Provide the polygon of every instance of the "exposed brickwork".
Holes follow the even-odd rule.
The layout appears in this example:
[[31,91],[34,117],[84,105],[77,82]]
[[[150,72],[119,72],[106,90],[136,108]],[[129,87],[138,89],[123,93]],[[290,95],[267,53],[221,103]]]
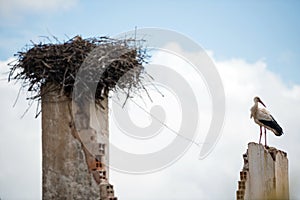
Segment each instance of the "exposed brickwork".
[[289,199],[288,167],[288,161],[286,153],[273,147],[264,147],[263,145],[254,143],[249,143],[247,151],[243,156],[244,161],[244,165],[242,170],[240,173],[240,179],[238,182],[238,189],[236,193],[236,199],[239,200],[264,199],[265,200],[280,200]]
[[[96,116],[89,113],[89,107],[83,109],[88,112],[80,112],[78,108],[75,119],[72,115],[72,103],[70,99],[64,96],[59,95],[56,91],[43,96],[42,103],[42,132],[43,170],[43,199],[88,199],[115,200],[113,187],[108,181],[108,120],[107,100],[104,102],[107,109],[98,110],[98,115],[101,115],[102,130],[93,125]],[[105,136],[107,140],[98,142],[96,138],[100,135]],[[89,144],[88,148],[86,144]]]

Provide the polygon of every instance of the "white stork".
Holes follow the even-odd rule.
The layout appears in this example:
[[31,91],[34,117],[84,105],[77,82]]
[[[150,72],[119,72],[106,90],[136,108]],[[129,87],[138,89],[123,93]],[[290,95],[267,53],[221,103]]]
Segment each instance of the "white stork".
[[257,123],[260,127],[260,133],[259,144],[261,143],[262,131],[262,127],[264,127],[265,141],[265,146],[267,146],[266,131],[266,129],[268,129],[272,131],[276,136],[280,136],[283,134],[283,130],[282,129],[273,117],[266,109],[258,107],[258,103],[260,103],[265,107],[266,107],[259,97],[255,97],[254,100],[254,105],[251,109],[251,114],[250,118],[254,117],[253,118],[255,123]]

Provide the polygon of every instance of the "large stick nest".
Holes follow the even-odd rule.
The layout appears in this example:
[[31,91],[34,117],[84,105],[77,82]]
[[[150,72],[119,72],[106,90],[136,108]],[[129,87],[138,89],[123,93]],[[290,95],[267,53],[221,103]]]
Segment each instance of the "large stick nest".
[[[81,37],[77,36],[66,42],[57,44],[49,43],[34,44],[30,48],[16,54],[17,58],[17,62],[11,64],[11,68],[9,80],[14,79],[22,81],[22,86],[27,88],[32,95],[28,99],[36,99],[40,100],[45,93],[50,92],[50,89],[45,91],[40,89],[46,85],[52,85],[51,90],[59,90],[61,95],[62,94],[72,98],[74,86],[79,88],[78,96],[85,95],[85,98],[92,99],[100,102],[103,98],[107,97],[109,91],[119,89],[126,91],[128,98],[131,90],[140,88],[144,89],[142,81],[144,77],[145,73],[143,64],[147,63],[148,56],[145,48],[142,48],[141,42],[134,39],[129,39],[119,40],[106,37],[82,39]],[[96,85],[91,98],[85,91],[91,92],[91,89],[86,89],[91,85]],[[80,73],[80,79],[76,79],[77,73]],[[84,84],[83,83],[77,80],[82,80]]]

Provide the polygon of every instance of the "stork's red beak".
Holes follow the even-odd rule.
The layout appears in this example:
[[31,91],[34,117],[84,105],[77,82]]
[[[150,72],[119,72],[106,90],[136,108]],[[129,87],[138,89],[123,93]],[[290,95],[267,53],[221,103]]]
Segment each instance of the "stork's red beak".
[[265,107],[266,107],[264,103],[259,99],[259,102]]

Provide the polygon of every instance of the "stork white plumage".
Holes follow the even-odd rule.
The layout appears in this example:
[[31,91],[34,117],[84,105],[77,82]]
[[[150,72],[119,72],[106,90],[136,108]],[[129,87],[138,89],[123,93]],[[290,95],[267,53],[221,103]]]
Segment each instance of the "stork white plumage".
[[283,134],[283,130],[273,117],[266,109],[258,107],[258,103],[260,103],[265,107],[266,107],[259,97],[255,97],[254,100],[254,105],[251,109],[251,114],[250,118],[252,118],[253,116],[254,122],[260,126],[260,133],[259,144],[261,143],[262,131],[262,127],[264,127],[265,142],[265,146],[267,146],[266,131],[266,129],[271,130],[276,136],[280,136]]

